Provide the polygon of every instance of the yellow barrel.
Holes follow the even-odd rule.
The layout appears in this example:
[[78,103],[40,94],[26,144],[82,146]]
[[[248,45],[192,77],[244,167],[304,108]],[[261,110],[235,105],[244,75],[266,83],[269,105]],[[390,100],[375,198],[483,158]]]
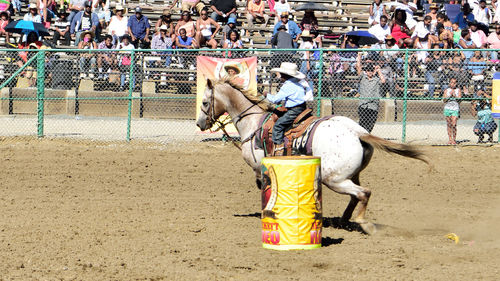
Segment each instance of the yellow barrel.
[[299,156],[269,157],[262,159],[261,165],[262,173],[262,242],[264,248],[279,250],[310,249],[321,247],[322,210],[321,203],[321,162],[319,157]]

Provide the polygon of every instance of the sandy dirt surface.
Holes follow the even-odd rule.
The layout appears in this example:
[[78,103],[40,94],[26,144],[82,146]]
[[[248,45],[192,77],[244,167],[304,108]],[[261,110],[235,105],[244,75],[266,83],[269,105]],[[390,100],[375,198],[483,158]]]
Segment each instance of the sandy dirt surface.
[[[374,191],[366,216],[378,225],[378,232],[371,237],[354,229],[348,230],[339,228],[337,222],[349,198],[325,189],[323,195],[324,209],[323,247],[316,250],[282,252],[263,249],[260,240],[260,193],[254,184],[253,174],[233,146],[210,143],[183,145],[126,144],[19,138],[0,138],[1,179],[0,190],[0,280],[479,280],[497,280],[499,273],[500,194],[497,163],[500,155],[500,146],[424,147],[435,165],[435,170],[431,171],[422,163],[377,151],[370,165],[362,174],[360,182]],[[444,237],[452,231],[460,237],[458,245]]]

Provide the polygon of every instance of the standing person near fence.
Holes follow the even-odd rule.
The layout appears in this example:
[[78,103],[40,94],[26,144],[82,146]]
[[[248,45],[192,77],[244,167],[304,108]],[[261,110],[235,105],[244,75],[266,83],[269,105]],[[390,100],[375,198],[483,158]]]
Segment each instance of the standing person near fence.
[[443,102],[445,103],[444,108],[444,115],[446,119],[447,125],[447,131],[449,139],[448,144],[452,145],[456,145],[457,123],[459,116],[459,106],[460,98],[462,97],[460,88],[457,88],[457,78],[451,78],[449,84],[449,88],[446,89],[443,95]]
[[371,63],[362,67],[361,62],[361,52],[358,55],[356,66],[357,72],[361,77],[359,85],[359,93],[357,96],[360,98],[358,108],[359,124],[369,132],[372,131],[377,119],[379,106],[380,92],[381,83],[385,83],[386,81],[379,65],[375,65]]

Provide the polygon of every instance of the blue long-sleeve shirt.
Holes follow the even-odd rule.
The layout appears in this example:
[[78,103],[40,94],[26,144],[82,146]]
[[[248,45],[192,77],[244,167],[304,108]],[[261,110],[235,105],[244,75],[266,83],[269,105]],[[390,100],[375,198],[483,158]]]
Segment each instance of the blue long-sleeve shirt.
[[[296,39],[298,35],[302,33],[302,31],[298,25],[293,21],[288,21],[287,25],[288,23],[287,33],[289,33],[293,39]],[[284,24],[280,21],[275,25],[273,33],[273,37],[278,31],[278,28]]]
[[300,80],[293,78],[286,81],[285,81],[280,90],[276,95],[268,95],[267,99],[273,103],[277,104],[281,102],[281,101],[285,101],[285,107],[288,108],[294,107],[303,104],[305,101],[305,92],[311,90],[309,86],[301,85]]
[[[75,34],[73,33],[83,31],[82,28],[82,19],[84,12],[85,11],[80,11],[73,17],[70,28],[70,34]],[[97,14],[96,14],[92,12],[91,15],[91,29],[97,27],[99,23],[98,17]]]
[[474,15],[471,13],[468,14],[465,20],[464,17],[464,13],[462,12],[460,12],[456,17],[453,22],[454,23],[458,23],[460,29],[467,29],[468,25],[468,23],[467,21],[471,22],[474,21]]

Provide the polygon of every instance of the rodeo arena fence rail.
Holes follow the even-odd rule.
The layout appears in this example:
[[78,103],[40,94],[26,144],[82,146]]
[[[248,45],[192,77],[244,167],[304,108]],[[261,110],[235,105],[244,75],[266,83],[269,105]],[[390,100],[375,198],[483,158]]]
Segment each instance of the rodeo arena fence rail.
[[[450,86],[461,91],[461,97],[457,99],[460,108],[457,129],[457,141],[476,143],[478,139],[473,130],[477,120],[477,107],[491,101],[493,75],[500,64],[484,59],[484,52],[496,52],[500,50],[470,50],[317,49],[306,50],[288,49],[224,49],[112,50],[49,49],[31,50],[4,49],[0,51],[0,136],[64,137],[110,141],[135,140],[162,142],[179,141],[225,140],[224,133],[217,131],[208,133],[197,130],[195,121],[200,104],[196,94],[204,91],[207,76],[200,70],[199,57],[218,59],[212,68],[209,63],[205,67],[214,72],[213,79],[232,74],[246,85],[255,85],[257,94],[265,92],[273,94],[279,90],[280,81],[271,70],[284,62],[295,62],[314,90],[314,101],[308,103],[317,116],[342,115],[364,123],[375,135],[396,141],[426,144],[444,144],[448,143],[447,122],[444,114],[443,94]],[[255,65],[239,64],[231,69],[224,67],[232,61],[240,60],[254,57]],[[249,77],[257,82],[248,81]],[[254,75],[247,74],[254,70]]]

